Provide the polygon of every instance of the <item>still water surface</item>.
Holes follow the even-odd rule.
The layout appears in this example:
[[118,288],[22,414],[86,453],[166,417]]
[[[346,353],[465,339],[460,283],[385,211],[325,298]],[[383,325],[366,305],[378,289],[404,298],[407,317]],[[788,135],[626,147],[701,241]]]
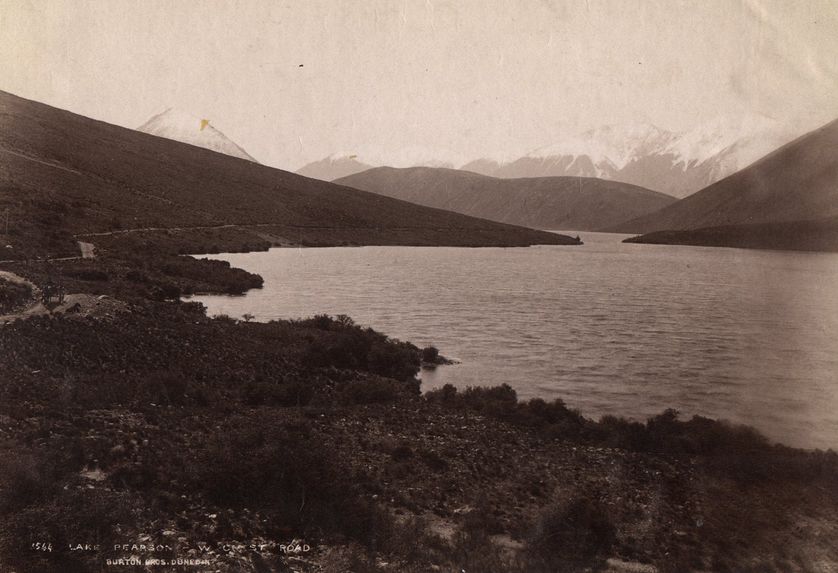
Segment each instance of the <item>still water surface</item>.
[[623,235],[583,233],[584,246],[540,246],[528,248],[445,248],[389,247],[276,249],[266,252],[215,256],[265,277],[265,288],[238,297],[199,296],[211,314],[224,313],[237,318],[249,312],[261,320],[302,317],[321,313],[344,314],[387,334],[423,346],[432,344],[463,363],[422,372],[423,387],[511,384],[521,397],[559,398],[591,418],[607,413],[642,419],[672,406],[687,415],[697,414],[752,424],[777,441],[803,447],[838,448],[838,255],[691,247],[622,244]]

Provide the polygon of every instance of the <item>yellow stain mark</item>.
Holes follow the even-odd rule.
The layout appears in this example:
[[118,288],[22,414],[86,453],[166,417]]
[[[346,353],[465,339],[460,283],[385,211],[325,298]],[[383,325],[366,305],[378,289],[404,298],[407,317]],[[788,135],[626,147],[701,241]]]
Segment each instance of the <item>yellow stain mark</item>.
[[210,124],[208,119],[201,119],[200,125],[200,129],[201,131]]

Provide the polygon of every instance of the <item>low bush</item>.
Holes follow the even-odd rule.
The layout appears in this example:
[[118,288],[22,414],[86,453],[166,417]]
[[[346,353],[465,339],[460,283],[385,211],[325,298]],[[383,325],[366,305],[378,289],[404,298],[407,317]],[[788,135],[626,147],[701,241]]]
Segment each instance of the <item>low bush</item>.
[[771,444],[768,439],[751,427],[695,416],[685,421],[680,420],[677,410],[669,409],[643,423],[606,415],[597,422],[583,417],[578,411],[567,408],[562,400],[546,401],[537,398],[520,403],[513,388],[505,384],[497,387],[471,388],[461,391],[450,385],[424,393],[424,399],[456,409],[466,409],[520,426],[530,427],[546,438],[568,440],[599,447],[613,447],[632,451],[676,455],[700,456],[707,468],[743,483],[750,483],[772,479],[789,479],[808,480],[819,477],[838,482],[838,455],[834,452],[808,452]]
[[85,281],[100,282],[104,282],[108,281],[110,277],[108,273],[99,269],[88,268],[84,269],[75,269],[65,270],[63,274],[69,277]]
[[[21,444],[4,443],[0,455],[0,530],[0,570],[8,567],[21,573],[47,571],[89,571],[95,569],[89,564],[93,558],[90,553],[78,552],[84,555],[71,555],[66,550],[69,543],[82,541],[100,543],[104,548],[113,535],[117,523],[126,518],[125,504],[118,494],[65,485],[82,466],[82,460],[78,450],[69,442],[62,440],[46,451],[30,449]],[[32,543],[52,543],[53,551],[34,551]]]
[[461,392],[450,385],[425,393],[425,399],[442,403],[452,407],[464,408],[516,424],[535,428],[552,437],[559,437],[579,439],[586,434],[591,423],[583,418],[577,411],[568,409],[562,400],[547,402],[541,399],[533,399],[527,402],[518,402],[516,391],[506,384],[494,387],[470,387]]
[[242,389],[244,402],[251,406],[269,405],[278,406],[307,406],[315,396],[318,386],[310,381],[297,380],[285,381],[272,380],[268,381],[251,381],[244,385]]
[[420,458],[428,467],[430,469],[435,472],[443,472],[449,470],[449,463],[435,451],[422,449],[419,453]]
[[345,384],[341,391],[341,400],[343,403],[356,404],[366,404],[392,402],[397,400],[405,395],[408,387],[404,384],[391,379],[379,377],[370,377],[352,381]]
[[182,292],[180,288],[176,284],[164,282],[165,283],[158,283],[152,290],[153,296],[156,300],[163,301],[171,300],[175,301],[180,299]]
[[8,512],[17,511],[49,494],[54,488],[57,481],[53,473],[44,460],[24,451],[16,451],[12,452],[4,452],[4,457],[0,464],[0,510],[4,515]]
[[130,270],[126,273],[126,277],[129,281],[137,283],[147,283],[151,281],[143,272],[136,270]]
[[305,423],[284,419],[278,413],[263,414],[259,419],[232,417],[223,430],[214,434],[209,445],[190,468],[189,482],[194,490],[204,493],[213,503],[230,508],[257,508],[268,517],[272,528],[279,532],[291,530],[297,534],[338,533],[365,544],[373,543],[376,538],[377,521],[381,518],[374,506],[361,496],[360,486],[314,431]]
[[594,499],[593,495],[578,495],[569,495],[544,511],[529,542],[529,550],[542,561],[558,571],[576,571],[596,567],[604,561],[616,539],[616,528],[605,507]]
[[295,326],[327,333],[327,335],[312,336],[303,356],[303,362],[311,367],[331,367],[345,369],[361,369],[388,378],[408,382],[413,381],[420,368],[420,353],[418,348],[411,344],[392,339],[369,328],[363,328],[355,324],[349,317],[341,316],[334,318],[327,315],[318,315],[310,318],[292,322]]
[[167,257],[163,263],[157,267],[162,273],[171,279],[185,279],[191,282],[205,282],[210,275],[215,282],[226,284],[226,291],[230,294],[239,294],[253,288],[262,288],[263,280],[261,276],[247,272],[242,269],[232,267],[229,262],[220,260],[204,258],[199,259],[188,256],[178,256],[176,257]]
[[0,277],[0,313],[9,313],[21,306],[31,299],[33,295],[31,287],[28,284],[9,281]]
[[523,564],[519,563],[492,539],[492,535],[500,533],[503,529],[488,509],[484,507],[478,507],[467,515],[461,526],[452,537],[450,545],[446,550],[447,558],[456,567],[455,571],[466,571],[474,573],[493,573],[497,572],[518,573],[524,573]]
[[429,346],[422,349],[422,361],[430,363],[435,363],[439,358],[439,351],[435,346]]

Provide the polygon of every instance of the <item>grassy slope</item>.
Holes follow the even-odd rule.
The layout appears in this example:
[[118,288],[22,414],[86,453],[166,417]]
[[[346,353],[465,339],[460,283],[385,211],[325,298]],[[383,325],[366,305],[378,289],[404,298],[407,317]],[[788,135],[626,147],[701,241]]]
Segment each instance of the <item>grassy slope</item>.
[[340,184],[424,205],[497,221],[544,229],[595,230],[612,226],[632,218],[649,213],[675,202],[675,198],[634,185],[592,178],[558,177],[499,179],[461,170],[421,167],[402,169],[383,167],[373,169],[336,180]]
[[[573,243],[569,238],[429,209],[281,171],[184,144],[103,123],[5,93],[0,95],[0,213],[10,208],[10,235],[0,237],[11,246],[0,259],[22,257],[33,253],[50,255],[75,254],[71,235],[143,228],[195,228],[236,224],[241,228],[176,231],[184,249],[208,249],[218,242],[220,247],[295,243],[318,244],[396,244],[496,246]],[[90,238],[90,242],[110,242],[129,235]],[[159,231],[131,235],[160,235]]]

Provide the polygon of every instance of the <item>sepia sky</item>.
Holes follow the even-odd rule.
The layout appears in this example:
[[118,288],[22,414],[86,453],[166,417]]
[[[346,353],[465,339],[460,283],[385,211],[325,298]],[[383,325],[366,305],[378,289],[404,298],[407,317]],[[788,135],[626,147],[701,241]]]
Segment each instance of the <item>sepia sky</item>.
[[560,140],[563,134],[607,124],[651,122],[665,129],[686,130],[719,117],[765,116],[802,132],[838,117],[838,2],[831,0],[610,0],[302,0],[298,1],[0,0],[0,89],[132,129],[170,106],[207,119],[262,162],[290,170],[333,153],[358,153],[381,162],[400,163],[436,158],[456,163],[479,157],[511,158]]

